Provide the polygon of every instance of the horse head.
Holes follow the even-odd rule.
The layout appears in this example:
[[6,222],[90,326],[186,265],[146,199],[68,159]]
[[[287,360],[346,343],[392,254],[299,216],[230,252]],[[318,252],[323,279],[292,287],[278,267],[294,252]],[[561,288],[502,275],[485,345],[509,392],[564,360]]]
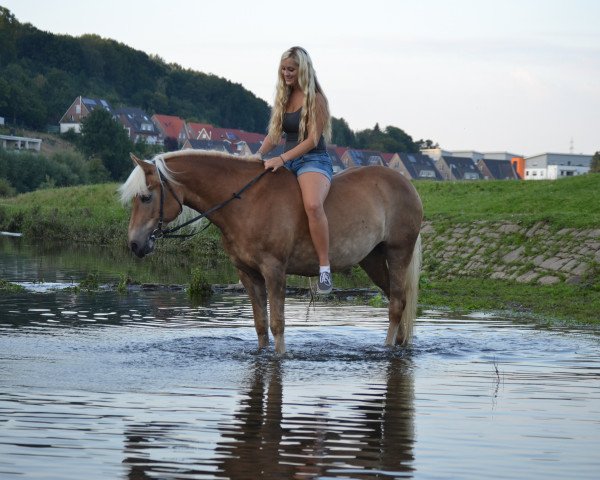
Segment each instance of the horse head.
[[159,157],[152,162],[141,160],[131,154],[131,158],[136,166],[124,184],[120,187],[121,199],[124,203],[131,202],[132,206],[128,232],[128,245],[134,254],[141,258],[152,252],[155,246],[156,239],[161,237],[163,226],[177,218],[182,209],[181,196],[177,182],[173,179],[172,174],[167,168],[163,160]]

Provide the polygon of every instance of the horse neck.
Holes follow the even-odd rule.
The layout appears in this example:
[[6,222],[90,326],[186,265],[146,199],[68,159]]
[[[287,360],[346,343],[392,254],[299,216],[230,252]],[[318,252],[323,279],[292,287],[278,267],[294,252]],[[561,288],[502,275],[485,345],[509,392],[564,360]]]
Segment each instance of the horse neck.
[[[203,212],[229,199],[262,171],[262,166],[258,163],[232,158],[226,158],[208,155],[199,157],[175,157],[169,160],[168,167],[175,172],[175,179],[183,188],[183,196],[182,203],[198,211]],[[215,212],[213,221],[227,213],[227,208]]]

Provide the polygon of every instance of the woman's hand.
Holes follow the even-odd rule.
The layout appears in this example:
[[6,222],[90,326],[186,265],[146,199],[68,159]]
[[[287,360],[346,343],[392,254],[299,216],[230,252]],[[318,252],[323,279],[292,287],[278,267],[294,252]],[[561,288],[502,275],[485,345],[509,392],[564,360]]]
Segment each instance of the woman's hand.
[[269,159],[264,162],[264,166],[265,170],[270,169],[274,172],[279,168],[283,166],[285,162],[285,160],[282,156],[278,156]]

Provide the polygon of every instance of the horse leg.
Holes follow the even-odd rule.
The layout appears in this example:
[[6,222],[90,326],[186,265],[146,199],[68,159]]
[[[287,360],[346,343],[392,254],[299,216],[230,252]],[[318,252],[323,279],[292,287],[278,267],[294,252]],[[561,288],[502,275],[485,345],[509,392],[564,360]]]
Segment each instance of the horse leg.
[[[403,284],[403,270],[396,267],[392,273],[388,264],[388,253],[385,244],[380,244],[375,248],[359,264],[365,271],[369,277],[384,293],[389,300],[389,321],[387,334],[385,344],[391,346],[395,344],[399,331],[400,321],[404,307],[404,291],[401,287]],[[391,263],[395,266],[396,260]]]
[[403,346],[408,345],[412,339],[413,327],[416,316],[418,293],[418,289],[421,261],[421,239],[419,235],[414,246],[413,251],[409,251],[405,248],[393,249],[388,248],[388,260],[390,280],[389,325],[385,343],[390,346],[396,344]]
[[285,269],[280,265],[265,265],[265,269],[263,269],[269,299],[270,315],[270,328],[273,335],[275,346],[275,351],[280,354],[284,354],[286,349],[285,345],[284,334],[285,326],[284,311],[286,283]]
[[251,301],[256,332],[258,337],[258,342],[259,348],[263,348],[267,347],[269,343],[268,326],[267,299],[267,294],[264,279],[258,273],[254,274],[250,274],[238,269],[238,273],[241,281],[245,288]]
[[359,264],[367,274],[372,281],[383,291],[388,299],[390,295],[390,287],[389,272],[385,252],[385,248],[383,244],[380,244],[374,248]]

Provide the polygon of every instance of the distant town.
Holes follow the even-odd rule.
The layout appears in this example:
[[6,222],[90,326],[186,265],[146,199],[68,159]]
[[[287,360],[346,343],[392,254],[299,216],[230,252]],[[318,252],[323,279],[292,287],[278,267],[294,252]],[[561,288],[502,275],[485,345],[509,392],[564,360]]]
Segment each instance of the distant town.
[[[589,173],[593,155],[567,153],[543,153],[528,157],[517,153],[504,151],[480,152],[472,150],[458,151],[449,151],[442,148],[426,148],[417,153],[396,152],[392,153],[356,149],[330,144],[328,150],[336,172],[355,166],[380,165],[395,169],[408,178],[415,180],[483,180],[487,179],[506,180],[552,180]],[[222,151],[235,155],[249,155],[256,152],[264,139],[264,134],[236,129],[220,128],[204,123],[187,122],[176,116],[156,114],[150,116],[140,108],[132,107],[114,108],[105,100],[78,96],[60,118],[57,133],[65,133],[71,130],[80,134],[82,122],[94,109],[101,108],[109,112],[115,120],[122,124],[132,142],[183,149],[197,149]],[[40,151],[42,140],[11,135],[0,135],[0,145],[5,149],[12,149]],[[283,152],[281,145],[270,154],[274,156]],[[5,122],[0,116],[0,126]]]

